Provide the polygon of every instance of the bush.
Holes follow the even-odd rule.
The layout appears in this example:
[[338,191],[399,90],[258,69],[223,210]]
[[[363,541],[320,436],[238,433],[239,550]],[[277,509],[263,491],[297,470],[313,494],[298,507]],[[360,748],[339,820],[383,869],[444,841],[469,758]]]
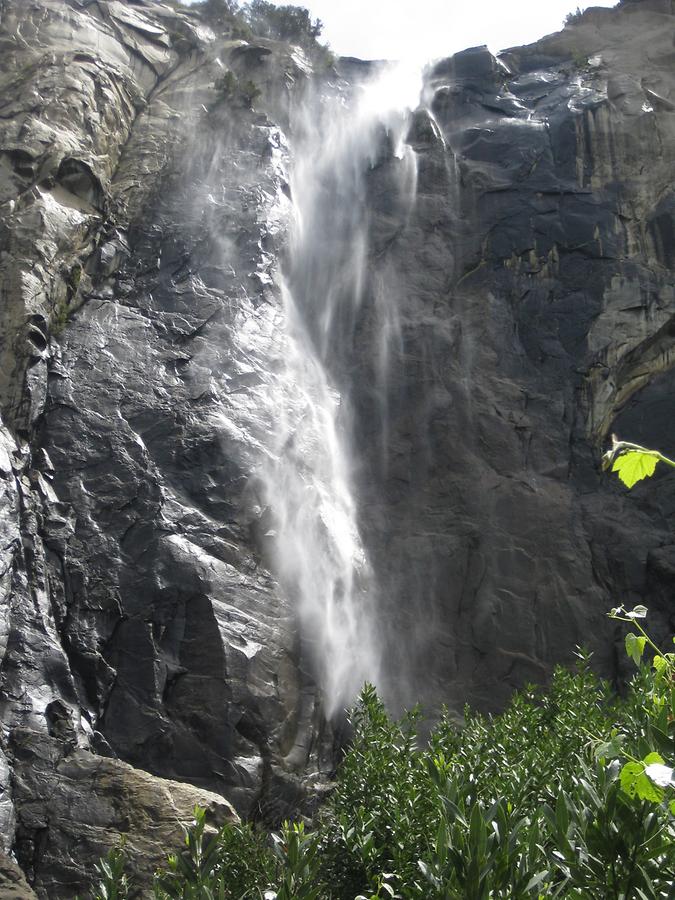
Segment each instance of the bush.
[[[670,705],[675,703],[675,656],[655,651],[650,665],[643,662],[648,639],[638,623],[638,634],[627,636],[627,646],[641,668],[625,699],[615,697],[606,683],[594,676],[583,653],[575,671],[557,670],[548,689],[528,688],[515,696],[504,714],[488,718],[467,709],[462,729],[444,715],[423,745],[417,739],[418,710],[392,721],[372,687],[366,686],[352,715],[353,741],[340,767],[333,795],[308,832],[303,823],[288,824],[269,840],[248,826],[226,827],[206,842],[203,811],[197,810],[182,855],[170,857],[167,871],[157,876],[156,898],[216,898],[296,900],[377,900],[382,897],[421,900],[526,900],[603,897],[630,900],[666,900],[675,878],[673,854],[675,804],[668,812],[669,788],[653,781],[674,775],[652,747],[672,749],[675,726]],[[634,623],[633,614],[615,609],[613,616]]]
[[200,13],[203,19],[211,25],[217,27],[222,27],[232,24],[238,10],[238,4],[229,0],[202,0],[204,1],[196,6]]
[[323,850],[334,881],[350,889],[332,894],[352,900],[354,883],[372,884],[385,872],[395,874],[397,895],[406,898],[537,898],[541,896],[580,897],[636,897],[638,887],[649,897],[663,896],[673,872],[666,866],[673,827],[666,810],[635,802],[622,792],[617,770],[593,759],[593,734],[609,734],[619,721],[634,741],[644,724],[645,710],[634,702],[614,700],[607,684],[595,678],[584,661],[574,673],[558,670],[548,691],[530,689],[516,696],[505,713],[492,719],[468,712],[462,731],[445,717],[434,730],[428,747],[417,748],[408,718],[397,724],[390,721],[372,690],[364,693],[356,713],[354,742],[343,764],[326,819],[335,823]]
[[226,33],[233,38],[242,38],[248,40],[254,36],[249,26],[244,12],[235,0],[202,0],[202,3],[195,4],[192,8],[198,11],[202,19],[216,31]]
[[215,81],[213,87],[217,92],[220,99],[228,101],[247,109],[251,109],[256,99],[260,96],[261,92],[260,88],[251,80],[240,81],[231,70],[228,70]]
[[253,0],[247,6],[246,15],[253,31],[260,36],[295,42],[305,46],[312,46],[320,35],[322,30],[322,22],[318,19],[312,21],[309,11],[304,8],[290,5],[282,6],[277,6],[265,0]]
[[197,807],[194,812],[194,820],[185,830],[185,845],[183,851],[169,856],[167,868],[155,874],[154,897],[158,900],[212,900],[230,898],[259,897],[258,887],[266,887],[273,875],[273,862],[264,838],[247,825],[236,827],[226,825],[210,837],[206,835],[205,811]]
[[565,26],[576,23],[581,20],[583,13],[579,6],[575,11],[569,13],[565,16],[564,23]]

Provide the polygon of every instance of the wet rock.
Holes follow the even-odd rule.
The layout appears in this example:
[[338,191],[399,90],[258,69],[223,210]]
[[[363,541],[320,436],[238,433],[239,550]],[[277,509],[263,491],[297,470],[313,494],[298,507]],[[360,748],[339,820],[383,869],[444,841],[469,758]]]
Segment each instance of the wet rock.
[[[72,897],[120,831],[129,834],[143,879],[179,836],[179,824],[200,797],[216,811],[276,820],[321,794],[337,757],[293,603],[271,571],[272,514],[265,506],[258,468],[274,451],[270,431],[282,408],[297,424],[304,404],[284,378],[283,306],[276,283],[293,205],[288,186],[294,112],[311,97],[312,68],[302,51],[279,42],[233,40],[201,24],[197,12],[157,2],[5,0],[0,28],[0,408],[0,833],[39,896]],[[411,115],[406,148],[400,152],[386,130],[365,177],[368,270],[361,309],[329,372],[353,418],[360,524],[380,590],[379,633],[388,667],[383,686],[393,707],[418,700],[495,709],[526,681],[546,678],[555,662],[570,662],[575,644],[590,643],[604,672],[618,674],[607,608],[639,599],[655,607],[657,629],[672,624],[674,494],[663,476],[631,494],[598,476],[599,451],[610,431],[669,450],[673,352],[673,134],[672,3],[646,0],[587,13],[567,31],[498,57],[478,47],[439,63],[427,75],[423,106]],[[346,59],[317,80],[347,103],[353,85],[379,66]],[[252,108],[228,102],[216,85],[226,69],[262,89]]]
[[413,114],[408,133],[406,137],[406,142],[417,152],[427,151],[432,149],[442,143],[442,138],[440,130],[431,116],[426,109],[418,109]]
[[[496,59],[478,47],[436,64],[427,74],[426,96],[434,120],[422,109],[414,113],[409,141],[419,154],[417,205],[376,266],[388,273],[385,292],[398,314],[385,389],[373,390],[383,325],[376,312],[382,284],[374,284],[350,363],[359,373],[344,382],[356,409],[362,524],[381,582],[382,621],[391,633],[383,638],[393,702],[452,700],[458,709],[467,695],[488,707],[499,707],[516,684],[545,677],[553,661],[569,662],[574,643],[590,643],[604,672],[615,673],[611,629],[604,616],[617,597],[654,604],[655,628],[672,626],[672,609],[663,600],[669,569],[652,555],[672,530],[669,501],[655,502],[665,485],[657,481],[627,498],[621,487],[598,479],[598,452],[616,422],[622,435],[651,429],[647,443],[667,444],[663,413],[645,411],[641,428],[636,419],[656,376],[664,378],[660,396],[668,396],[673,308],[669,155],[675,122],[666,104],[653,104],[646,87],[668,100],[674,91],[668,34],[673,9],[657,1],[588,13],[574,28]],[[441,128],[445,166],[430,166],[425,160],[435,127]],[[373,224],[373,246],[379,248],[377,219]],[[654,63],[644,69],[646,46]]]
[[[300,661],[294,613],[258,554],[254,533],[261,510],[248,480],[272,409],[261,404],[278,312],[267,293],[284,230],[286,138],[268,115],[219,103],[213,85],[235,46],[202,27],[191,12],[158,4],[45,2],[3,6],[2,103],[0,197],[3,207],[0,272],[3,293],[0,402],[9,427],[0,429],[0,669],[0,818],[6,851],[14,848],[40,896],[71,897],[85,886],[97,857],[115,843],[116,833],[137,827],[143,878],[180,839],[179,823],[211,788],[234,801],[243,813],[277,818],[303,803],[317,771],[333,767],[330,731],[320,722],[316,689]],[[281,120],[303,64],[295,50],[272,41],[266,79],[278,78]],[[155,775],[193,783],[167,787]]]

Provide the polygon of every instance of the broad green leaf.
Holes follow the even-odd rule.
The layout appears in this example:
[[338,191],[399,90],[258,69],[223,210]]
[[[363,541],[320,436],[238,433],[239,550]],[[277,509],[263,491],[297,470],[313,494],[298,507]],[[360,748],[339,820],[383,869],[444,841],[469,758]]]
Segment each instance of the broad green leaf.
[[650,752],[642,761],[645,766],[657,764],[658,765],[664,764],[664,760],[659,753],[655,752]]
[[653,475],[660,455],[653,451],[632,449],[621,452],[616,458],[612,466],[612,471],[617,473],[620,480],[630,489],[638,482]]
[[627,655],[633,660],[635,664],[639,666],[644,650],[646,642],[646,638],[643,636],[639,636],[633,633],[628,633],[625,637],[625,646]]
[[655,803],[661,803],[664,796],[664,790],[653,782],[646,774],[641,774],[636,781],[636,789],[637,795],[640,799],[649,801]]
[[652,781],[646,773],[646,765],[658,765],[663,762],[658,753],[651,753],[641,762],[631,762],[624,764],[620,774],[621,789],[631,798],[636,796],[640,799],[659,804],[664,798],[664,790]]
[[674,800],[670,802],[669,807],[671,814],[675,816],[675,800]]
[[641,762],[628,762],[623,767],[620,774],[620,781],[622,790],[630,797],[634,797],[637,789],[636,784],[639,777],[644,774],[645,765]]

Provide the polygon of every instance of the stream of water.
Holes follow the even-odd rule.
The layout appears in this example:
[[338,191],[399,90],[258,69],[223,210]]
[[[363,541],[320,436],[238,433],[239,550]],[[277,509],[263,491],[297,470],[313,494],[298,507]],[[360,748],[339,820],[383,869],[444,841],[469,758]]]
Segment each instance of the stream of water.
[[404,143],[409,108],[418,103],[422,73],[391,65],[352,93],[336,92],[307,104],[295,124],[294,166],[290,183],[294,214],[287,257],[280,276],[286,334],[285,380],[294,399],[281,404],[275,424],[275,447],[263,474],[266,498],[275,520],[275,567],[284,589],[298,609],[303,642],[324,698],[325,712],[330,718],[351,702],[365,681],[379,684],[382,648],[378,639],[377,585],[359,526],[359,509],[354,487],[355,460],[352,442],[349,360],[362,305],[371,297],[380,325],[375,371],[385,380],[391,345],[397,334],[397,312],[378,283],[369,285],[369,213],[366,182],[385,149],[400,158],[401,194],[414,197],[415,167],[412,151]]

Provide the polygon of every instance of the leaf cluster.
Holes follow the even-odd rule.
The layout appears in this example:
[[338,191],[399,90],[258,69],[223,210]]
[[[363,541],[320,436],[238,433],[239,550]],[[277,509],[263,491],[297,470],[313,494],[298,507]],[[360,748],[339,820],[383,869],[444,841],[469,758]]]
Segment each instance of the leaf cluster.
[[367,685],[352,715],[353,738],[339,771],[333,795],[311,826],[290,822],[269,839],[247,826],[228,826],[210,838],[205,834],[203,811],[196,810],[183,853],[170,857],[167,869],[156,877],[156,899],[204,897],[243,900],[356,900],[391,898],[423,900],[528,900],[599,897],[632,900],[666,900],[675,878],[674,821],[656,781],[670,771],[659,754],[637,758],[653,745],[661,708],[649,699],[661,665],[642,666],[626,698],[615,698],[607,684],[593,675],[584,657],[575,671],[557,670],[548,689],[530,687],[514,697],[506,712],[489,718],[466,709],[462,728],[445,714],[425,741],[418,739],[420,713],[415,710],[398,721],[391,719],[373,688]]
[[583,12],[579,6],[577,6],[575,11],[570,12],[566,14],[564,21],[564,25],[574,24],[579,21],[580,21],[583,15]]
[[240,16],[240,12],[238,3],[231,0],[201,0],[203,1],[195,5],[201,16],[209,25],[220,30],[231,28],[237,24]]
[[647,615],[646,607],[639,605],[628,611],[621,607],[613,609],[609,615],[613,619],[627,623],[634,629],[625,635],[625,651],[639,669],[634,684],[639,687],[633,694],[634,701],[637,694],[640,704],[640,728],[633,742],[634,748],[632,755],[626,749],[626,735],[618,732],[614,740],[618,746],[609,746],[609,756],[628,758],[620,773],[621,788],[629,796],[656,804],[669,803],[671,813],[675,816],[675,769],[672,764],[675,759],[675,652],[663,652],[654,642],[642,624]]
[[[406,898],[460,898],[619,897],[665,897],[673,878],[672,841],[674,834],[668,812],[630,797],[621,788],[616,765],[593,759],[591,733],[608,734],[620,723],[625,738],[636,738],[644,728],[645,711],[635,701],[619,701],[583,662],[574,673],[558,669],[547,692],[531,688],[516,696],[505,714],[489,719],[466,710],[464,728],[458,729],[447,716],[433,731],[429,745],[418,748],[410,744],[408,723],[381,744],[389,727],[380,704],[369,693],[362,695],[360,717],[366,716],[367,728],[358,719],[354,745],[344,764],[333,801],[333,809],[341,814],[339,835],[343,844],[342,871],[355,871],[361,863],[364,880],[372,880],[378,869],[400,874],[398,894]],[[336,892],[331,896],[352,898],[350,893]],[[356,842],[350,828],[362,833]]]
[[319,19],[312,20],[310,12],[303,7],[292,5],[277,5],[266,0],[252,0],[246,5],[245,15],[254,33],[260,36],[294,42],[304,46],[313,46],[322,32],[323,24]]
[[228,69],[215,81],[213,86],[218,96],[219,100],[223,100],[246,109],[251,109],[254,103],[261,93],[260,88],[250,79],[240,80],[233,71]]

